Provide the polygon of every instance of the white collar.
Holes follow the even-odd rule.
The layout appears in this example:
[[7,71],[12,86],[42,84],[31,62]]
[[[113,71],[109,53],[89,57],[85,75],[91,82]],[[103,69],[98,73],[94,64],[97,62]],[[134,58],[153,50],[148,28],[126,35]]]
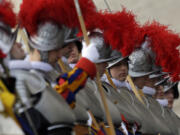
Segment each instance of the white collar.
[[156,92],[156,90],[155,89],[150,87],[144,86],[142,90],[143,90],[143,93],[149,95],[153,96]]
[[73,69],[74,68],[76,64],[69,64],[69,66]]
[[156,99],[157,103],[158,101],[160,105],[164,107],[167,107],[168,105],[168,100],[166,99]]
[[103,74],[102,78],[101,76],[101,81],[103,81],[108,82],[106,74]]
[[68,61],[68,59],[66,57],[62,56],[61,59],[63,62],[64,63],[69,64]]
[[10,62],[9,60],[8,66],[10,70],[15,69],[23,69],[30,70],[32,67],[30,62],[23,60],[11,60]]
[[[127,89],[131,90],[131,88],[128,82],[124,81],[120,81],[114,78],[111,78],[113,82],[118,89],[124,87],[129,88]],[[108,79],[106,79],[106,83],[107,81],[109,83]]]
[[50,64],[40,61],[32,61],[31,64],[33,69],[40,70],[40,71],[49,72],[53,70],[53,68]]

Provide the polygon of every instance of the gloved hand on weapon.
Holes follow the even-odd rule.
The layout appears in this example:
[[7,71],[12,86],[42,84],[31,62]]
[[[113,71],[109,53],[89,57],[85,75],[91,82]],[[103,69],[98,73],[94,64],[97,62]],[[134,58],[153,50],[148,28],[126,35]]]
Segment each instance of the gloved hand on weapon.
[[82,57],[84,57],[90,60],[91,62],[96,63],[96,62],[99,58],[100,56],[99,52],[103,46],[103,39],[100,37],[94,37],[90,39],[90,43],[88,46],[84,41],[82,42],[83,46],[82,53]]

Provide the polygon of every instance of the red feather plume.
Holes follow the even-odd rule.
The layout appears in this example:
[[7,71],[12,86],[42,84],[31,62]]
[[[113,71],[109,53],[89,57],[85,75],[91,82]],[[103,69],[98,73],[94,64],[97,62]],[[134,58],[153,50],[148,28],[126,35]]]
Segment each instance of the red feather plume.
[[162,67],[164,72],[170,72],[170,76],[172,77],[173,81],[179,81],[180,79],[180,56],[178,50],[176,49],[180,44],[180,39],[179,35],[168,29],[168,27],[164,25],[162,25],[156,22],[152,22],[154,23],[149,23],[145,24],[142,28],[142,37],[146,35],[150,40],[150,46],[152,50],[155,54],[156,55],[155,60],[156,64],[161,66]]
[[13,8],[12,4],[9,2],[5,0],[2,0],[2,2],[0,2],[0,21],[4,22],[3,23],[8,25],[13,28],[16,26],[16,14],[14,13],[12,8]]
[[114,49],[119,50],[122,54],[124,56],[130,55],[132,52],[135,46],[139,44],[137,43],[136,42],[136,37],[139,26],[135,20],[135,16],[130,12],[129,12],[124,9],[120,12],[118,12],[114,14],[111,14],[107,15],[107,19],[105,20],[109,19],[110,21],[110,26],[105,32],[105,39],[110,42],[109,43],[112,47]]
[[[39,24],[47,21],[51,21],[57,24],[61,27],[63,25],[67,26],[67,27],[71,28],[80,27],[79,22],[75,7],[74,2],[73,0],[24,0],[21,6],[20,10],[19,17],[21,24],[22,27],[25,27],[30,34],[34,34],[37,32],[38,26]],[[83,16],[85,20],[88,20],[89,17],[88,16],[95,13],[96,11],[96,9],[92,1],[93,0],[79,0],[80,7],[82,11]]]
[[129,55],[134,49],[135,45],[137,45],[139,44],[135,42],[139,41],[136,37],[138,33],[137,31],[139,30],[139,26],[135,20],[135,16],[130,12],[126,11],[125,7],[121,12],[110,13],[106,11],[105,12],[101,12],[93,16],[90,22],[86,22],[86,25],[89,30],[94,30],[92,29],[98,28],[103,31],[105,42],[113,48],[111,49],[114,49],[119,51],[125,56]]

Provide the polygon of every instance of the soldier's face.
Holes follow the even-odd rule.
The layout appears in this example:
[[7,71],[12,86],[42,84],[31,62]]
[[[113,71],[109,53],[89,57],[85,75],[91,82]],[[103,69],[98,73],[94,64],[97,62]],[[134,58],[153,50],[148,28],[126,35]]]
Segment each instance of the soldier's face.
[[51,50],[53,51],[49,51],[48,56],[48,63],[54,66],[58,60],[60,58],[61,58],[59,54],[59,50]]
[[145,86],[153,88],[155,88],[155,86],[154,86],[157,81],[158,83],[158,78],[152,78],[152,79],[148,77],[146,80]]
[[97,70],[99,73],[101,77],[105,72],[106,68],[108,65],[105,61],[104,63],[100,63],[96,64]]
[[170,90],[164,93],[164,97],[168,100],[168,107],[172,109],[174,101],[173,90],[173,89]]
[[68,47],[65,47],[60,49],[49,51],[48,54],[48,63],[49,63],[54,66],[59,59],[63,56],[66,56],[68,54],[70,54],[68,53],[72,50]]
[[114,66],[110,69],[110,73],[112,77],[120,81],[125,81],[128,74],[128,66],[126,61],[121,61],[123,62],[117,63],[119,64]]
[[134,82],[136,86],[140,89],[142,89],[145,85],[146,87],[146,80],[147,80],[149,76],[144,76],[140,77],[134,78]]
[[162,85],[160,85],[156,87],[156,91],[155,96],[156,99],[163,99],[164,97],[164,93],[163,89],[164,89]]
[[68,46],[72,49],[70,53],[68,58],[68,62],[69,64],[72,63],[73,64],[78,62],[79,58],[79,52],[77,47],[75,43],[70,43]]
[[60,57],[65,56],[67,59],[69,57],[71,50],[72,52],[72,47],[68,45],[58,50],[58,54],[59,56],[57,57],[62,58]]

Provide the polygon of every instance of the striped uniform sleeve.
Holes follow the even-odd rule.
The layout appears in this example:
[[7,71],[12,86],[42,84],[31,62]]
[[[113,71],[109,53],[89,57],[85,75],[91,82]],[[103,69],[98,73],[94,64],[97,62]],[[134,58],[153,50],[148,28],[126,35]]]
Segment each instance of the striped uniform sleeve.
[[88,77],[91,77],[93,79],[96,74],[96,68],[95,64],[90,61],[89,60],[85,58],[81,58],[80,60],[72,71],[69,72],[64,74],[58,79],[58,83],[55,87],[56,91],[60,94],[62,95],[62,96],[73,109],[75,106],[75,96],[78,91],[84,87]]

